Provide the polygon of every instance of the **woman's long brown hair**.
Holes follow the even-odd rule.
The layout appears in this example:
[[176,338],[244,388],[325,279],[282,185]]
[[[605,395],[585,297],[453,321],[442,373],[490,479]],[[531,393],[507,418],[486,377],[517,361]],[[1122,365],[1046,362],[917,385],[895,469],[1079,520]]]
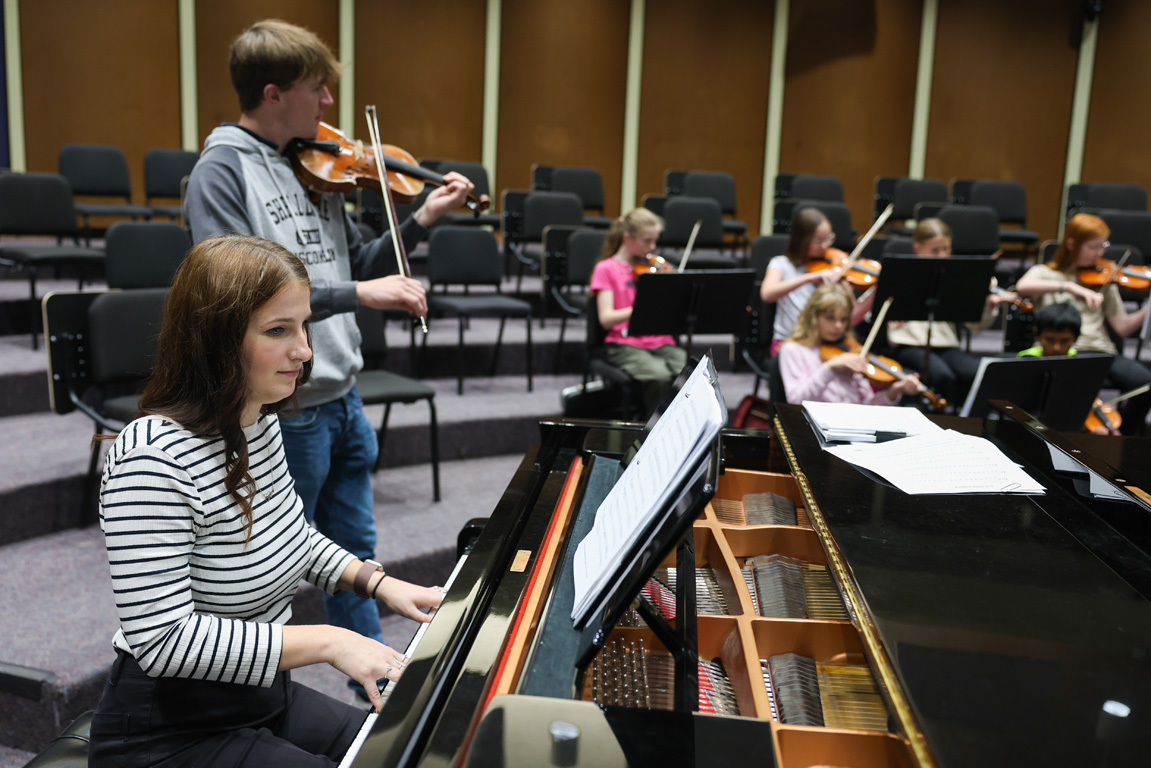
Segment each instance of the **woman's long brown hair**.
[[[310,285],[306,268],[298,258],[278,244],[257,237],[228,235],[203,241],[192,248],[181,265],[168,296],[154,370],[140,400],[140,413],[165,416],[201,438],[223,438],[225,452],[226,488],[241,509],[250,536],[252,525],[251,498],[256,489],[249,471],[248,447],[240,421],[249,394],[243,344],[251,315],[290,284]],[[275,413],[290,399],[262,406],[261,413]],[[307,382],[313,364],[305,361],[297,387]]]

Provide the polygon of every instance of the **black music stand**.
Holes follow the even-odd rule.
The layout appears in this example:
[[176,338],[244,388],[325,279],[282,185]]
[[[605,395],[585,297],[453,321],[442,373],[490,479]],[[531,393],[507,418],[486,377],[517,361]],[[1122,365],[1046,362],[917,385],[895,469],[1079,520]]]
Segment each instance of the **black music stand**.
[[931,322],[976,322],[981,319],[996,263],[993,258],[981,256],[952,256],[945,258],[926,258],[908,255],[889,255],[883,261],[881,274],[877,284],[875,306],[880,307],[888,297],[895,297],[886,317],[887,321],[908,320],[925,320],[929,321],[922,375],[925,381],[929,378],[931,346]]
[[983,358],[971,389],[959,415],[982,417],[989,414],[989,400],[1008,400],[1054,430],[1080,432],[1093,403],[1110,369],[1112,355],[1081,353],[1073,356],[1059,357],[1030,357],[1010,359]]
[[628,334],[632,336],[663,335],[686,336],[686,349],[690,352],[694,333],[736,334],[746,323],[749,299],[755,274],[752,269],[652,273],[641,275],[636,282],[637,293],[628,327]]

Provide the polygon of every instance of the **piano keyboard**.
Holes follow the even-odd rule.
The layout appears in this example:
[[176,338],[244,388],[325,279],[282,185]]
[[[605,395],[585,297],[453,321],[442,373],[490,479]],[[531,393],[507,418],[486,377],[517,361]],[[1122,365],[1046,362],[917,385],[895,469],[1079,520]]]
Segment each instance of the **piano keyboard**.
[[771,492],[745,494],[741,500],[718,498],[712,500],[711,505],[719,521],[724,524],[745,526],[754,525],[779,525],[812,527],[805,513],[790,498]]
[[847,621],[848,617],[843,601],[829,573],[825,567],[782,555],[774,554],[748,558],[742,568],[743,576],[759,615],[765,617]]
[[[339,768],[349,768],[366,740],[378,717],[378,713],[372,708],[368,713],[364,722],[339,765]],[[431,623],[420,624],[405,650],[405,654],[410,658],[422,639]],[[445,591],[450,588],[467,558],[466,554],[458,560],[455,567],[444,584]],[[386,705],[397,683],[391,681],[381,692],[382,703],[381,708]]]
[[[617,706],[646,709],[670,710],[674,708],[675,663],[673,658],[669,653],[647,650],[644,639],[628,642],[620,637],[609,642],[596,657],[589,672],[590,681],[585,686],[585,700],[590,700],[602,706]],[[733,689],[722,664],[719,660],[698,659],[699,693],[698,707],[700,712],[735,716],[740,714]]]
[[881,731],[887,730],[888,711],[870,669],[865,666],[818,662],[796,653],[784,653],[761,661],[763,680],[767,688],[773,719],[783,724]]

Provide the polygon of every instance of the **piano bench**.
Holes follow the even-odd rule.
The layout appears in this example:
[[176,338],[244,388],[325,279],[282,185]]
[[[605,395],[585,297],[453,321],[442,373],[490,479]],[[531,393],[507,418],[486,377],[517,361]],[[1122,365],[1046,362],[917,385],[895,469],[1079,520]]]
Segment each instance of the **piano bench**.
[[26,764],[25,768],[86,768],[88,764],[88,745],[93,712],[89,711],[79,716],[39,754]]

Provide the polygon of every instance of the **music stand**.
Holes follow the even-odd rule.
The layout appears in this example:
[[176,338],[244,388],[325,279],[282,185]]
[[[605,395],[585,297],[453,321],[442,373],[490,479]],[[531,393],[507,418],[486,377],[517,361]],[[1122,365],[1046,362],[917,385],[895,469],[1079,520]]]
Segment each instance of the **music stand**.
[[1110,369],[1112,355],[1082,353],[1068,357],[982,358],[975,380],[959,415],[982,417],[989,413],[989,400],[1007,400],[1035,417],[1051,428],[1060,431],[1081,431],[1093,403]]
[[694,333],[736,334],[747,321],[747,311],[755,272],[750,269],[734,270],[709,270],[643,274],[636,281],[637,292],[627,332],[632,336],[660,335],[687,336],[686,347],[690,353]]
[[996,263],[994,259],[986,256],[952,256],[945,258],[927,258],[911,255],[889,255],[882,261],[882,270],[877,284],[875,306],[881,306],[888,297],[895,297],[886,317],[887,321],[910,320],[925,320],[929,321],[922,375],[926,381],[929,377],[931,346],[931,322],[978,322],[982,317]]

